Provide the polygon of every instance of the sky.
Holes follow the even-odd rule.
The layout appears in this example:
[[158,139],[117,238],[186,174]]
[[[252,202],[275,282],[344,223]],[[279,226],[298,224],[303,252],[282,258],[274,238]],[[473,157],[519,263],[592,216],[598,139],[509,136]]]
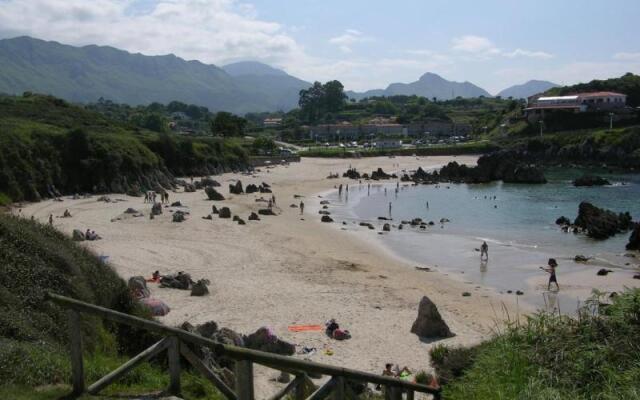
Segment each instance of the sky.
[[283,69],[292,75],[310,81],[340,80],[347,89],[360,91],[386,87],[389,83],[414,81],[427,72],[434,72],[449,80],[472,82],[494,94],[506,87],[533,79],[549,80],[561,85],[618,76],[628,72],[640,73],[640,0],[394,0],[20,0],[0,0],[0,39],[24,35],[74,45],[107,45],[148,55],[171,54],[220,66],[230,62],[252,60],[264,62]]

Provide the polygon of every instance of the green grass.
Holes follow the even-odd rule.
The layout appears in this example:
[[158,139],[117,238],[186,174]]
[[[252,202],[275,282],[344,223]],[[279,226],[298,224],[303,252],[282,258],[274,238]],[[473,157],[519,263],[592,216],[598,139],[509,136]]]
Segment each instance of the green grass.
[[[457,376],[450,376],[443,393],[445,399],[595,399],[640,399],[640,344],[637,339],[640,332],[640,289],[629,290],[615,298],[612,305],[601,309],[599,313],[593,313],[593,306],[581,310],[577,318],[540,313],[531,317],[523,325],[512,325],[502,334],[461,357],[467,363]],[[450,371],[445,350],[440,348],[431,356],[437,371]],[[450,354],[455,354],[460,349],[449,349]]]

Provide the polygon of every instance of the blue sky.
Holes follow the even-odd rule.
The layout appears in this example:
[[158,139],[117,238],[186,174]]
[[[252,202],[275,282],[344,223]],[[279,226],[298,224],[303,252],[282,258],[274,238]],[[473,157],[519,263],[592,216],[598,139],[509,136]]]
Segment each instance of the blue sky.
[[109,45],[144,54],[175,54],[182,57],[219,65],[238,60],[259,60],[281,67],[293,75],[309,80],[340,79],[348,89],[361,90],[384,87],[393,82],[411,82],[426,72],[435,72],[450,80],[470,81],[494,93],[508,86],[532,79],[546,79],[562,84],[621,75],[625,72],[640,73],[640,43],[637,26],[640,15],[640,0],[596,0],[481,1],[407,0],[390,1],[338,0],[246,0],[0,0],[0,38],[23,34],[76,45],[92,44]]

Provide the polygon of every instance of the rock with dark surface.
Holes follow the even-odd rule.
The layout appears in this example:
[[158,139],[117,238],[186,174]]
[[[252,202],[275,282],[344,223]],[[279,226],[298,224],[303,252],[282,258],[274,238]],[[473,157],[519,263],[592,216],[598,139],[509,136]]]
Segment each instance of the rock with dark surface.
[[350,168],[352,169],[348,169],[344,174],[343,172],[343,177],[353,179],[361,179],[361,175],[360,174],[355,168]]
[[563,216],[561,216],[554,222],[558,225],[564,226],[569,225],[571,225],[571,221],[567,217]]
[[628,244],[626,245],[626,249],[629,250],[640,250],[640,224],[636,224],[636,225],[631,234],[629,240]]
[[212,216],[210,213],[209,215],[203,216],[202,219],[208,220],[212,220]]
[[612,184],[606,179],[598,176],[586,175],[573,180],[573,185],[577,187],[581,187],[585,186],[589,187],[594,186],[602,186]]
[[245,191],[247,194],[259,192],[259,187],[254,184],[250,184],[246,186]]
[[262,193],[272,193],[272,190],[268,187],[260,186],[259,188],[259,192]]
[[383,226],[382,230],[386,232],[390,232],[391,228],[389,224],[387,223],[386,222]]
[[324,210],[320,210],[319,209],[318,214],[325,215],[329,215],[332,214],[328,211]]
[[209,281],[205,279],[201,279],[192,285],[192,287],[190,295],[193,296],[204,296],[209,294],[208,285],[209,285]]
[[218,214],[219,218],[231,218],[231,212],[229,208],[227,207],[223,207],[219,209]]
[[195,192],[196,190],[196,189],[195,185],[188,183],[187,182],[184,186],[184,192]]
[[610,270],[602,268],[603,269],[598,270],[597,273],[598,276],[604,276],[609,275],[607,274],[614,271]]
[[327,205],[331,203],[327,200],[321,200],[320,203],[322,205]]
[[183,207],[183,206],[180,201],[176,201],[176,202],[171,203],[171,207]]
[[246,225],[246,223],[242,218],[238,218],[237,222],[239,226],[240,225]]
[[372,172],[371,175],[371,179],[376,180],[383,180],[392,178],[393,176],[386,173],[381,169],[383,168],[378,168],[377,170]]
[[420,301],[417,318],[413,324],[411,330],[411,332],[422,338],[448,338],[454,336],[445,322],[442,318],[435,304],[425,295]]
[[267,208],[265,209],[260,209],[258,210],[258,214],[263,215],[269,215],[274,216],[276,215],[272,209]]
[[221,186],[220,183],[215,180],[208,177],[204,177],[206,178],[202,178],[200,182],[203,187],[219,187]]
[[219,211],[215,205],[213,205],[212,208],[212,214],[219,214]]
[[334,222],[332,218],[331,217],[327,215],[323,215],[321,219],[321,222],[329,223]]
[[629,213],[621,213],[617,214],[611,211],[599,208],[587,202],[582,202],[579,206],[579,211],[578,216],[574,222],[575,226],[586,231],[588,236],[597,239],[605,239],[619,233],[633,228],[634,224]]
[[181,211],[176,211],[172,216],[172,221],[175,222],[179,223],[180,222],[184,222],[185,220],[185,213]]
[[575,256],[574,259],[575,262],[584,263],[588,262],[590,258],[579,254]]
[[72,235],[72,239],[75,241],[83,241],[87,238],[85,238],[85,234],[80,230],[78,229],[74,229]]
[[234,184],[230,184],[229,187],[229,192],[232,194],[240,194],[244,193],[242,184],[240,180],[239,180]]
[[160,203],[154,203],[151,210],[151,214],[152,216],[161,215],[162,213],[162,204]]
[[295,345],[287,342],[280,339],[266,327],[262,327],[255,332],[245,337],[244,342],[246,347],[252,349],[277,354],[289,356],[295,354]]
[[213,187],[211,186],[206,186],[204,190],[209,200],[216,201],[220,201],[225,200],[224,196],[220,193]]
[[513,170],[506,173],[505,174],[502,180],[506,183],[538,184],[543,184],[548,183],[541,168],[537,166],[533,165],[517,165]]
[[248,220],[253,221],[259,221],[260,219],[258,215],[254,212],[252,212],[248,218]]

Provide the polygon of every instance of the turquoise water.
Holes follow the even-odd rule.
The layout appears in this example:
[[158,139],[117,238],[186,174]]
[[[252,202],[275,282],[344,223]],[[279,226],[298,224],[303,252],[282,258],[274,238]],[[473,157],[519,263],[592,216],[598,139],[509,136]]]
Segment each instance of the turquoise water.
[[[451,274],[464,274],[464,280],[491,287],[501,292],[521,290],[525,291],[525,299],[537,304],[542,303],[541,288],[533,288],[526,280],[537,275],[547,275],[538,269],[552,256],[560,262],[558,273],[561,286],[563,274],[584,270],[588,266],[572,262],[576,253],[594,258],[587,268],[606,268],[633,271],[635,259],[624,256],[629,233],[620,234],[603,241],[593,240],[585,236],[562,232],[554,221],[563,214],[572,220],[576,217],[579,203],[585,201],[618,212],[629,211],[636,220],[640,219],[640,175],[599,174],[608,178],[614,185],[605,187],[577,188],[571,185],[572,179],[582,174],[580,170],[551,170],[546,173],[549,183],[544,185],[525,185],[496,183],[475,185],[457,184],[427,185],[414,186],[400,183],[400,189],[395,193],[397,183],[372,184],[367,194],[367,183],[351,185],[349,195],[330,195],[332,216],[339,221],[348,221],[347,229],[358,229],[353,222],[367,220],[380,226],[385,221],[378,221],[379,216],[388,217],[389,203],[392,203],[393,224],[419,217],[426,221],[434,221],[435,225],[424,230],[414,228],[395,230],[378,238],[395,253],[420,265],[437,266],[439,270]],[[489,245],[490,258],[488,263],[480,263],[477,250],[484,239]],[[575,308],[575,299],[560,299]],[[443,224],[438,223],[443,217],[451,221]]]

